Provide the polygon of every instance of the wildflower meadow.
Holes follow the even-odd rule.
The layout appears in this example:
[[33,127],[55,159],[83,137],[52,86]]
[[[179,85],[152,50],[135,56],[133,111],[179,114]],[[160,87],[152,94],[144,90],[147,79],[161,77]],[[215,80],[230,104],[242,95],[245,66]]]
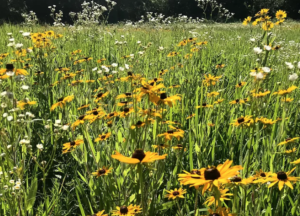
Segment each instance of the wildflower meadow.
[[[289,14],[282,10],[272,13],[267,9],[262,9],[252,17],[246,17],[242,23],[210,23],[189,19],[183,16],[168,24],[169,18],[166,22],[122,23],[108,26],[101,11],[110,11],[114,5],[111,1],[109,7],[98,10],[97,16],[91,16],[87,13],[78,14],[78,25],[68,26],[61,24],[61,13],[55,13],[55,7],[50,7],[56,25],[37,24],[34,12],[24,15],[25,23],[21,25],[2,24],[0,31],[0,215],[37,216],[65,216],[69,215],[118,216],[293,216],[300,215],[300,155],[298,146],[300,138],[299,88],[300,58],[300,23],[286,20]],[[103,23],[95,25],[101,15]]]

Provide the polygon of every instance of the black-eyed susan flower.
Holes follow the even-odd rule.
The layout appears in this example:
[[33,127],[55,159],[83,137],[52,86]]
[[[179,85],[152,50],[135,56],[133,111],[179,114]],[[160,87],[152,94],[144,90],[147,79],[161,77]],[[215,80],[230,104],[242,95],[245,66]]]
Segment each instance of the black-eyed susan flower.
[[166,158],[167,154],[162,155],[158,155],[158,153],[152,152],[145,152],[141,149],[137,149],[132,155],[132,157],[128,157],[124,156],[118,152],[116,151],[115,150],[115,155],[112,155],[111,157],[123,163],[132,164],[137,164],[150,163],[154,162],[158,160],[162,160]]
[[71,79],[77,75],[74,73],[67,73],[62,77],[61,78],[62,80]]
[[99,135],[98,136],[95,140],[95,142],[104,141],[108,139],[111,135],[111,133],[110,132],[105,134]]
[[277,20],[282,20],[286,18],[287,17],[287,13],[285,11],[281,10],[277,11],[275,16]]
[[205,77],[204,81],[203,79],[203,84],[207,86],[214,85],[212,86],[216,85],[216,84],[222,76],[213,76],[210,74],[206,75],[204,75]]
[[234,87],[239,88],[240,88],[246,85],[247,83],[242,81],[242,82],[239,83]]
[[81,115],[83,116],[79,116],[78,118],[71,126],[71,127],[74,131],[76,128],[77,127],[82,124],[84,124],[84,121],[85,115]]
[[128,98],[132,98],[134,94],[129,92],[127,93],[121,94],[116,97],[117,100],[120,99]]
[[[259,171],[256,171],[254,176],[253,177],[253,178],[258,180],[263,179],[265,179],[273,174],[272,172],[264,172],[264,171],[260,169]],[[257,183],[257,181],[252,182],[255,183]]]
[[81,110],[84,109],[89,108],[90,104],[82,104],[81,106],[77,108],[77,110]]
[[280,191],[281,191],[284,186],[285,185],[292,189],[293,189],[292,183],[294,182],[298,182],[300,179],[299,177],[293,177],[289,175],[297,168],[295,166],[293,169],[288,172],[281,171],[276,173],[274,173],[270,176],[265,179],[266,180],[261,180],[262,183],[271,182],[271,184],[267,187],[270,188],[277,184],[278,182],[278,187]]
[[256,117],[255,122],[261,122],[264,126],[264,128],[270,125],[272,125],[281,120],[282,119],[278,119],[274,120],[262,117],[258,118],[257,119]]
[[99,92],[98,94],[93,97],[97,98],[95,100],[95,102],[99,102],[98,101],[103,99],[104,98],[108,96],[109,92],[108,91],[104,93],[103,92]]
[[[159,72],[159,76],[162,76],[168,72],[168,69],[161,69]],[[175,70],[175,67],[174,68]]]
[[163,150],[169,147],[170,146],[164,143],[162,143],[157,145],[153,145],[151,146],[155,149],[162,149]]
[[247,25],[251,22],[252,18],[253,17],[249,16],[248,17],[244,19],[243,24],[244,25],[246,26]]
[[263,92],[257,92],[259,93],[252,92],[252,97],[257,98],[265,97],[266,95],[270,94],[270,91],[267,91]]
[[126,101],[121,101],[116,105],[120,107],[132,105],[133,103],[134,102]]
[[174,190],[169,190],[171,191],[166,190],[167,194],[164,196],[169,199],[168,200],[172,199],[175,200],[177,198],[184,198],[183,194],[184,195],[186,193],[186,189],[178,188],[180,189],[175,188]]
[[114,168],[111,168],[103,166],[103,167],[99,169],[94,172],[92,172],[92,175],[98,178],[99,177],[106,175],[107,175],[112,172],[110,171]]
[[180,88],[180,85],[175,85],[177,84],[173,85],[169,87],[170,89],[175,88]]
[[208,126],[213,127],[216,125],[213,123],[208,123]]
[[230,178],[230,183],[227,184],[231,186],[237,185],[238,186],[247,185],[253,183],[253,179],[254,181],[253,177],[245,178],[243,178],[239,176],[235,176]]
[[217,64],[216,67],[215,65],[216,69],[221,69],[225,67],[225,64],[219,63],[221,64]]
[[161,116],[162,110],[153,109],[149,109],[143,110],[144,109],[139,109],[139,112],[140,116],[156,117],[162,118],[162,114]]
[[293,153],[297,151],[297,148],[294,147],[293,149],[286,150],[284,153],[288,154]]
[[97,109],[95,109],[91,111],[86,112],[89,113],[89,114],[84,117],[84,120],[89,120],[89,122],[90,124],[96,121],[97,120],[102,119],[105,115],[106,117],[106,113],[104,111],[103,112],[101,108]]
[[180,101],[181,99],[181,98],[178,94],[168,97],[166,93],[161,93],[159,98],[156,94],[151,93],[150,96],[150,101],[154,103],[156,105],[164,104],[170,106],[168,107],[173,107],[173,105],[176,105],[176,101]]
[[134,216],[139,213],[141,212],[142,208],[139,207],[141,206],[136,205],[124,206],[126,205],[119,207],[117,205],[116,209],[118,210],[114,210],[112,211],[112,215],[117,216]]
[[292,162],[290,162],[290,163],[295,165],[300,164],[300,159],[298,159]]
[[185,149],[184,146],[181,144],[177,144],[177,145],[172,147],[172,149],[176,150],[180,150],[184,149],[184,151],[186,151],[186,147]]
[[180,131],[168,130],[168,131],[162,134],[159,134],[158,137],[162,137],[162,135],[165,139],[166,140],[170,140],[174,137],[178,139],[179,140],[184,137],[184,132]]
[[118,113],[119,117],[123,118],[126,117],[132,113],[134,113],[134,108],[130,108],[126,107],[123,109],[124,110]]
[[132,129],[140,128],[146,125],[146,123],[141,121],[138,121],[138,122],[130,127]]
[[52,111],[56,109],[58,107],[63,108],[67,102],[71,102],[74,98],[74,95],[70,95],[72,96],[63,97],[58,99],[58,102],[52,105],[50,109]]
[[280,49],[282,47],[279,45],[277,45],[273,47],[272,46],[272,50],[274,50],[275,51]]
[[205,205],[210,206],[214,204],[216,204],[216,206],[220,206],[219,203],[220,205],[219,201],[224,202],[226,200],[230,200],[229,196],[233,196],[233,194],[232,193],[228,193],[229,189],[220,189],[219,192],[220,192],[220,196],[219,200],[218,199],[216,200],[214,196],[212,196],[208,197],[204,203]]
[[217,92],[209,92],[208,94],[207,92],[207,97],[215,97],[219,95],[221,93]]
[[289,103],[295,100],[292,98],[282,98],[281,101],[284,102]]
[[273,95],[278,95],[282,96],[286,95],[290,93],[299,87],[293,86],[289,87],[288,89],[284,90],[279,90],[278,92],[274,92]]
[[78,147],[80,145],[84,143],[84,141],[82,140],[74,140],[76,141],[71,141],[67,143],[63,144],[63,154],[68,153],[72,151]]
[[268,22],[264,22],[262,25],[262,29],[265,31],[269,31],[274,28],[274,23],[271,21],[266,21]]
[[235,122],[230,124],[237,127],[240,126],[244,127],[244,126],[248,127],[252,125],[254,123],[254,119],[253,121],[252,116],[242,116],[240,117],[233,121]]
[[44,72],[40,71],[38,71],[34,74],[37,76],[44,74]]
[[232,165],[233,161],[227,160],[223,163],[225,164],[220,164],[216,167],[212,166],[207,167],[209,168],[204,168],[200,169],[201,172],[200,179],[182,177],[179,177],[179,181],[184,185],[198,186],[203,185],[202,193],[204,194],[205,191],[209,189],[214,185],[218,187],[220,185],[225,184],[230,182],[230,180],[229,179],[239,174],[239,170],[243,170],[243,167],[239,165],[230,167]]
[[59,67],[55,69],[55,71],[62,72],[67,72],[71,69],[69,68],[63,67]]
[[213,103],[215,104],[219,104],[223,102],[225,100],[223,99],[218,99],[218,100]]
[[140,89],[140,91],[146,94],[155,93],[159,92],[160,89],[165,88],[164,84],[162,83],[156,85],[156,83],[153,83],[153,86],[152,84],[151,86],[152,83],[149,84],[147,82],[143,81],[141,82],[142,86]]
[[9,76],[15,75],[19,76],[17,75],[24,75],[24,76],[28,75],[28,72],[26,70],[22,69],[16,69],[13,64],[6,64],[6,68],[4,69],[0,69],[0,75],[4,75],[5,74]]
[[180,52],[172,51],[174,52],[170,52],[167,56],[168,57],[174,57],[178,55],[179,53]]
[[207,104],[208,103],[204,103],[200,106],[196,106],[197,110],[199,108],[213,108],[213,105]]
[[118,116],[118,113],[117,112],[113,112],[108,114],[107,113],[106,119],[110,119]]
[[27,107],[29,107],[37,104],[37,102],[36,101],[22,100],[24,101],[20,101],[17,103],[17,107],[21,109],[22,110],[23,110]]
[[300,137],[295,137],[293,138],[288,138],[284,141],[279,143],[278,146],[282,145],[286,145],[287,144],[292,143],[299,139]]
[[196,114],[192,114],[190,115],[185,119],[189,119],[194,117],[195,115]]
[[245,101],[242,99],[238,99],[234,100],[230,102],[228,103],[232,105],[235,104],[245,104]]

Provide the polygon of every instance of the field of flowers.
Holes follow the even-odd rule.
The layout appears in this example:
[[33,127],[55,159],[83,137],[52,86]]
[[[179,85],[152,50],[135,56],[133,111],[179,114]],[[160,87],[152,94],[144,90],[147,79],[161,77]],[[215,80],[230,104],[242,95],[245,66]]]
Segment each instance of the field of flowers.
[[0,215],[34,216],[65,215],[176,216],[194,215],[225,216],[267,216],[300,215],[300,171],[298,167],[300,155],[298,145],[300,137],[298,75],[300,71],[300,23],[284,22],[287,13],[279,10],[276,14],[268,14],[268,10],[262,9],[254,18],[249,17],[241,24],[208,24],[166,25],[162,27],[147,25],[135,26],[117,25],[92,27],[78,26],[74,27],[24,26],[6,24],[0,27],[0,117]]

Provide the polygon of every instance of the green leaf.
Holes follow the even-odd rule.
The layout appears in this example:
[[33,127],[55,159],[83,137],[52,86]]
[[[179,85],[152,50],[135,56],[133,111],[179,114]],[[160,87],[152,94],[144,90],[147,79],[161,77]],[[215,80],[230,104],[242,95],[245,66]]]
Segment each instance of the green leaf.
[[33,206],[35,202],[36,198],[37,189],[38,185],[38,181],[37,178],[35,178],[32,183],[29,190],[26,201],[26,210],[29,211]]

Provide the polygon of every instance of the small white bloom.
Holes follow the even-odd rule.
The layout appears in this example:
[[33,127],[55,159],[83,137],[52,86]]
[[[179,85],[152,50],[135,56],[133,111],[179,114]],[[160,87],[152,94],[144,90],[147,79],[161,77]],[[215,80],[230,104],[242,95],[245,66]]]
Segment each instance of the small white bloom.
[[297,66],[300,70],[300,63],[299,61]]
[[26,32],[22,33],[22,36],[26,37],[30,36],[30,32]]
[[132,54],[128,55],[132,58],[134,58],[134,54]]
[[14,42],[15,39],[14,38],[10,38],[9,40],[10,42]]
[[8,113],[3,113],[3,117],[6,118],[8,115]]
[[69,129],[69,125],[64,125],[60,128],[65,131]]
[[14,184],[14,180],[10,180],[9,183]]
[[264,77],[263,73],[260,72],[256,74],[256,79],[263,79]]
[[124,71],[124,68],[123,67],[119,67],[120,72],[121,71]]
[[272,48],[270,46],[266,45],[264,47],[265,50],[270,51]]
[[5,103],[1,103],[1,108],[6,108],[7,106],[7,104]]
[[58,120],[55,120],[55,124],[61,124],[61,120],[60,119],[56,119]]
[[268,67],[262,67],[262,70],[266,73],[268,73],[272,70]]
[[13,47],[15,45],[14,41],[13,43],[8,43],[7,46],[9,47]]
[[16,45],[15,43],[15,48],[18,49],[22,48],[23,46],[23,44],[21,43],[17,43]]
[[39,150],[43,150],[43,145],[41,144],[37,144],[37,146],[36,146]]
[[112,71],[113,74],[119,73],[116,71]]
[[129,70],[130,68],[128,64],[125,64],[125,69]]
[[250,76],[256,77],[257,73],[256,72],[252,72],[251,71]]
[[255,54],[260,54],[264,51],[258,47],[255,47],[253,50]]
[[28,88],[30,87],[26,85],[22,85],[21,88],[21,89],[26,90],[30,89]]
[[20,185],[16,185],[15,187],[14,185],[14,189],[19,190],[20,189]]
[[4,185],[4,189],[8,189],[8,186],[6,185]]
[[13,120],[13,116],[8,116],[7,119],[8,121],[12,121]]
[[289,75],[289,79],[290,81],[294,81],[298,79],[298,75],[296,73],[292,73],[294,74]]
[[18,117],[22,118],[26,116],[24,114],[20,114],[19,113]]
[[164,47],[160,46],[159,46],[158,50],[162,51],[163,49],[164,51]]
[[250,40],[251,42],[255,42],[255,38],[250,38]]
[[49,129],[51,127],[48,125],[43,126],[46,128],[44,129]]
[[30,144],[30,140],[23,139],[21,140],[20,140],[19,144],[24,145],[22,144],[28,145],[26,144]]
[[13,34],[11,33],[7,33],[8,36],[11,36]]
[[116,63],[114,63],[110,66],[114,67],[118,67],[118,64]]
[[137,44],[141,44],[141,41],[137,41]]
[[102,70],[97,71],[98,74],[101,74],[102,72]]
[[7,75],[11,77],[14,76],[15,73],[12,71],[7,71],[6,74]]
[[99,68],[96,67],[91,70],[94,71],[95,71]]
[[288,69],[292,70],[293,68],[294,70],[294,65],[293,64],[289,62],[285,62],[286,66],[287,64]]
[[139,51],[138,54],[143,55],[144,53],[144,51]]

